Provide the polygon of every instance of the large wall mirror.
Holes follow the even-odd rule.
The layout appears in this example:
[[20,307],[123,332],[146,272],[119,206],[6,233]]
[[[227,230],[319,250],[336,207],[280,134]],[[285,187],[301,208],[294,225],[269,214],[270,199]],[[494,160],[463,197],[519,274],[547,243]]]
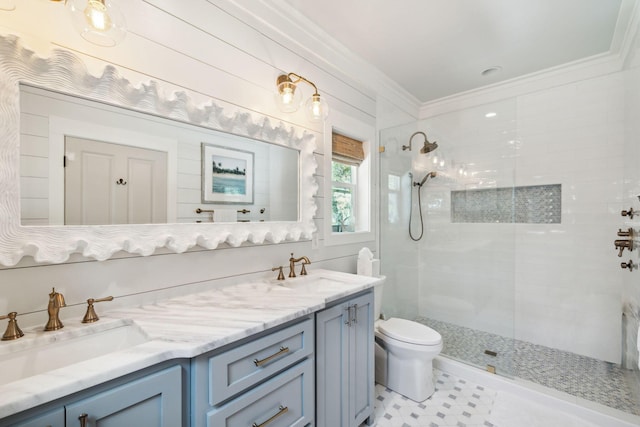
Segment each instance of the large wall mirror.
[[106,65],[100,76],[91,75],[80,58],[66,50],[52,50],[41,57],[25,48],[16,36],[0,36],[0,212],[0,264],[13,265],[28,254],[40,262],[63,262],[74,252],[98,259],[105,259],[120,250],[147,255],[164,246],[179,253],[195,245],[212,249],[223,243],[236,246],[246,242],[254,243],[290,241],[310,238],[315,229],[313,218],[316,208],[313,197],[318,188],[313,175],[317,166],[313,154],[316,138],[302,130],[279,123],[272,124],[267,117],[244,111],[231,113],[210,100],[196,104],[197,94],[180,91],[163,98],[171,90],[154,81],[134,84],[120,76],[114,66]]

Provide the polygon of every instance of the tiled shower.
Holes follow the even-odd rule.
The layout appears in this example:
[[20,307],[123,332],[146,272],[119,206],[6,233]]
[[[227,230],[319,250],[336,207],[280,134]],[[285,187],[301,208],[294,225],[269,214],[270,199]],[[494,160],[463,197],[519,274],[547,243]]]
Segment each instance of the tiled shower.
[[[443,334],[445,355],[509,377],[517,377],[631,413],[639,414],[637,352],[623,345],[633,332],[623,320],[623,307],[636,307],[637,292],[630,283],[640,284],[640,276],[620,268],[620,261],[638,262],[635,253],[626,252],[619,258],[613,244],[618,229],[630,226],[629,219],[620,216],[637,188],[638,176],[625,150],[639,142],[630,130],[632,110],[637,108],[638,67],[620,72],[573,81],[537,90],[516,92],[492,103],[469,103],[470,107],[450,109],[408,125],[383,130],[379,138],[386,149],[380,156],[382,271],[387,277],[383,307],[384,315],[417,319]],[[437,141],[440,148],[428,154],[400,150],[414,131],[425,131],[430,141]],[[433,170],[438,174],[421,188],[411,185]],[[423,227],[425,236],[417,243],[409,238],[409,226],[416,236]],[[422,225],[418,204],[418,191],[421,199]]]

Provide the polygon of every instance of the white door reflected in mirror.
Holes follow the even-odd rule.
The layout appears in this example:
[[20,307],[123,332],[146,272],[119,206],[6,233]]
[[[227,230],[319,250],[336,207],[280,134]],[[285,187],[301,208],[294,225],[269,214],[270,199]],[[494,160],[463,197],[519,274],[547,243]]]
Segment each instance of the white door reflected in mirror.
[[167,152],[133,147],[112,143],[72,137],[66,137],[64,169],[65,173],[65,225],[130,224],[165,223],[167,219]]

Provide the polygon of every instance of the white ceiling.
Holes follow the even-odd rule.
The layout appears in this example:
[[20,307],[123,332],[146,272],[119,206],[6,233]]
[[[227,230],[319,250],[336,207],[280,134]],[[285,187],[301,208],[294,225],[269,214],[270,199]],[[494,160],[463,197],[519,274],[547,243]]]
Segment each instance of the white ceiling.
[[[618,32],[624,33],[628,20],[624,19],[630,0],[531,0],[285,0],[310,20],[350,50],[372,64],[422,102],[429,101],[535,72],[615,50],[618,16],[623,4]],[[481,71],[496,66],[502,67],[499,72],[484,76]]]

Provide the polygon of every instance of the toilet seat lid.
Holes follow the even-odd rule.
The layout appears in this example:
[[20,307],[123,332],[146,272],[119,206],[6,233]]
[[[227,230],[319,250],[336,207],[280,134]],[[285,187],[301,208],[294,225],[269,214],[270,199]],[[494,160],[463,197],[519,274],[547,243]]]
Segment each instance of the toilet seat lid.
[[391,318],[379,324],[378,330],[385,335],[391,338],[408,343],[422,345],[437,345],[441,343],[442,339],[440,334],[427,326],[410,320],[395,318]]

